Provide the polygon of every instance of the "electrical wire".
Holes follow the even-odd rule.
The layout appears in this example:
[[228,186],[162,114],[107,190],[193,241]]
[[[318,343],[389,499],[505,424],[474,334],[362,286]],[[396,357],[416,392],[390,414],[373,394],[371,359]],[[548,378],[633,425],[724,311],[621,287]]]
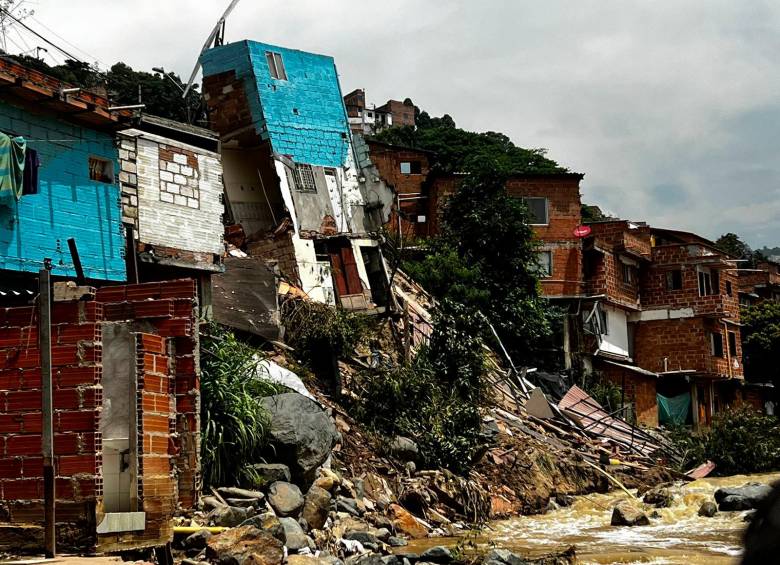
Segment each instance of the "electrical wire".
[[80,58],[73,55],[28,26],[21,20],[15,16],[5,8],[0,7],[0,11],[34,35],[59,51],[64,55],[77,62],[82,63],[86,62],[80,59]]

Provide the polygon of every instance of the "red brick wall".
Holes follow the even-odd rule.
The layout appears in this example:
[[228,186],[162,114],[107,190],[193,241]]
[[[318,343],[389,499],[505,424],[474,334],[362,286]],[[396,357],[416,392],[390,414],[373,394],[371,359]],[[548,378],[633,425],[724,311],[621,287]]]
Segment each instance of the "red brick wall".
[[626,403],[633,403],[637,423],[644,426],[653,427],[658,427],[657,386],[657,378],[640,374],[636,372],[623,369],[615,366],[602,363],[598,365],[598,370],[609,380],[623,389]]
[[253,241],[247,244],[247,253],[253,257],[259,257],[264,259],[277,261],[279,270],[282,277],[285,278],[293,284],[300,286],[300,279],[294,246],[292,240],[292,232],[289,231],[277,236],[264,238],[257,241]]
[[[196,366],[185,361],[197,352],[197,329],[193,322],[197,300],[194,280],[100,288],[93,302],[56,302],[52,308],[52,347],[54,396],[55,466],[59,539],[64,548],[113,550],[165,543],[172,535],[170,520],[178,500],[189,503],[196,499],[199,483],[197,463],[192,471],[175,476],[174,470],[183,460],[192,458],[199,422],[198,384],[194,370],[178,369],[179,365]],[[37,312],[30,307],[0,309],[0,515],[9,523],[34,523],[42,521],[41,394],[40,354],[38,348]],[[102,323],[125,320],[133,325],[137,348],[138,412],[139,509],[147,512],[145,532],[96,536],[95,527],[102,519],[102,483],[100,417],[102,405]],[[182,395],[175,395],[179,373],[188,386],[182,386]],[[190,344],[183,353],[172,347],[172,343]],[[189,420],[188,427],[177,427],[177,418]]]
[[[584,287],[582,280],[582,241],[573,235],[573,231],[581,222],[581,203],[579,189],[580,175],[572,174],[558,175],[518,175],[509,178],[506,185],[507,193],[515,197],[548,197],[549,223],[545,226],[533,226],[534,232],[542,244],[542,249],[552,251],[553,276],[541,280],[543,294],[547,296],[569,296],[582,294]],[[454,193],[460,180],[457,176],[434,178],[430,191],[430,210],[429,217],[431,221],[429,228],[431,235],[439,233],[442,209],[447,197]]]

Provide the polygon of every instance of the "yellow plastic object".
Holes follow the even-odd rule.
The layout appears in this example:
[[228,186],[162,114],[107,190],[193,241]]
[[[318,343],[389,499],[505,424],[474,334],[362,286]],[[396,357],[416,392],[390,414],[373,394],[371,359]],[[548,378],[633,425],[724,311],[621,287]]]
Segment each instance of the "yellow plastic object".
[[188,526],[177,526],[173,529],[175,534],[185,534],[189,535],[200,531],[205,529],[206,530],[213,534],[218,534],[230,528],[223,527]]

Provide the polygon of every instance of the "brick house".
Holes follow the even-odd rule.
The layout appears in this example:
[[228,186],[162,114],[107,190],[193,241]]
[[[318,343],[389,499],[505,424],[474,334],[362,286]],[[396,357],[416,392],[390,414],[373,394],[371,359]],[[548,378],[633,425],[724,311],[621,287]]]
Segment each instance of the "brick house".
[[708,425],[713,414],[737,399],[739,395],[734,385],[743,379],[743,373],[735,263],[709,240],[688,232],[660,229],[619,220],[591,224],[592,234],[585,242],[585,282],[590,298],[585,330],[599,342],[592,357],[592,367],[621,386],[626,404],[630,404],[639,422],[648,425],[658,425],[659,419],[656,393],[668,399],[690,396],[690,422],[696,425]]
[[760,303],[768,300],[780,302],[780,263],[772,261],[761,261],[756,264],[755,268],[740,268],[738,282],[740,303],[746,306]]
[[[506,184],[507,194],[524,201],[529,210],[534,232],[541,243],[539,258],[541,270],[541,287],[543,296],[556,300],[576,298],[584,296],[582,273],[582,241],[573,231],[581,224],[581,205],[579,184],[584,175],[573,173],[541,173],[537,174],[516,174],[509,177]],[[442,210],[447,198],[456,191],[462,175],[440,175],[430,181],[429,195],[428,234],[433,235],[439,233]]]
[[276,261],[282,276],[294,283],[315,300],[352,309],[374,311],[386,306],[387,278],[376,233],[381,225],[373,213],[363,174],[358,170],[351,134],[334,61],[331,57],[250,41],[243,41],[213,48],[202,54],[204,92],[208,108],[211,128],[219,132],[229,221],[239,226],[247,236],[248,254]]
[[356,134],[369,135],[394,126],[415,126],[416,119],[414,106],[398,101],[389,100],[386,104],[378,107],[372,104],[370,108],[366,103],[365,89],[356,89],[343,97],[351,131]]
[[[385,104],[376,108],[376,110],[379,114],[377,117],[377,128],[382,129],[386,127],[398,127],[409,126],[414,127],[416,123],[414,105],[394,100],[388,100]],[[383,122],[379,121],[382,117],[385,117]]]

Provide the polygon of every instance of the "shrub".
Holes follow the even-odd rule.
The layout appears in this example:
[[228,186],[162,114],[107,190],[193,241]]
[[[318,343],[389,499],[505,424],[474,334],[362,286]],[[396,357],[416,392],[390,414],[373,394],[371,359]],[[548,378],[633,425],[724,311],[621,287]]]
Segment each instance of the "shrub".
[[269,382],[256,378],[256,368],[261,359],[256,349],[239,341],[234,334],[213,323],[202,333],[201,346],[201,459],[204,484],[214,486],[239,484],[247,475],[249,465],[257,462],[266,443],[268,420],[267,414],[258,402],[260,398],[280,392],[280,387]]
[[735,409],[730,409],[714,417],[712,426],[706,435],[706,457],[716,463],[718,474],[731,474],[765,472],[780,469],[780,424],[776,417],[766,415],[746,405]]

